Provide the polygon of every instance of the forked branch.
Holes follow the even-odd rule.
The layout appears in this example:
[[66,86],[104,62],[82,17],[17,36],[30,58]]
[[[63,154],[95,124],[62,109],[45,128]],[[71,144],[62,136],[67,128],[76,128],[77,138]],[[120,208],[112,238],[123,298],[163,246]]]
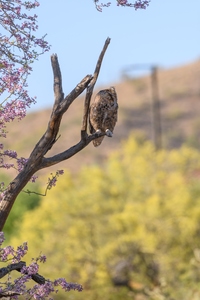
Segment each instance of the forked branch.
[[[46,131],[34,148],[24,168],[8,186],[6,190],[1,194],[0,209],[0,231],[2,230],[8,216],[16,198],[33,175],[39,170],[56,164],[71,157],[84,148],[93,140],[98,137],[105,135],[104,133],[95,133],[91,135],[87,135],[87,125],[90,102],[92,95],[100,70],[104,55],[110,42],[110,38],[107,38],[104,45],[97,62],[94,74],[85,76],[75,88],[65,97],[63,92],[61,71],[59,65],[58,58],[55,54],[51,56],[51,61],[54,79],[54,97],[55,99],[52,111]],[[67,111],[69,107],[73,102],[85,89],[87,89],[84,106],[82,126],[81,129],[81,140],[75,145],[51,157],[45,157],[45,156],[57,140],[57,138],[63,114]]]

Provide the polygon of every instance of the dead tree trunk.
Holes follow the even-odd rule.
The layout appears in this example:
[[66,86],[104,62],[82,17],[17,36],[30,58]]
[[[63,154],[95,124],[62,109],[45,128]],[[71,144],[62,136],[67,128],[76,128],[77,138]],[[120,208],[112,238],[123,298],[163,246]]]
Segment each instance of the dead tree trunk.
[[[99,58],[93,75],[87,75],[65,98],[64,95],[62,85],[62,78],[57,55],[51,55],[51,61],[54,78],[54,93],[55,101],[47,128],[47,130],[38,142],[32,152],[26,164],[21,172],[17,176],[8,186],[2,194],[2,198],[0,200],[0,231],[2,230],[16,198],[34,174],[41,169],[46,168],[68,159],[84,148],[93,140],[98,137],[105,135],[104,133],[95,133],[91,135],[87,135],[87,124],[90,102],[94,87],[97,80],[104,55],[110,42],[110,38],[107,38]],[[86,88],[87,90],[85,100],[81,133],[81,140],[75,145],[61,153],[58,154],[51,157],[44,157],[52,147],[56,141],[60,125],[62,120],[62,116],[66,113],[69,107],[73,102]]]

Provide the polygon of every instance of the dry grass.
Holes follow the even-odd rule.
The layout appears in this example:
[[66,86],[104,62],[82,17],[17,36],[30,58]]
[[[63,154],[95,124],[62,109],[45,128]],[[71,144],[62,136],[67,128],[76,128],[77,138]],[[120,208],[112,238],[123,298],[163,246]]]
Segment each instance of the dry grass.
[[[169,148],[178,147],[183,143],[187,143],[192,146],[196,147],[200,147],[200,60],[196,62],[183,66],[167,70],[159,70],[158,74],[160,99],[161,103],[162,129],[162,133],[163,147]],[[100,163],[107,157],[110,152],[120,147],[120,141],[125,139],[129,136],[130,132],[141,133],[148,139],[152,139],[152,123],[151,100],[151,81],[149,76],[139,78],[126,80],[115,85],[118,94],[119,104],[119,119],[112,139],[106,138],[100,147],[95,149],[92,144],[72,158],[68,161],[54,167],[54,169],[68,168],[75,172],[83,165],[87,164]],[[6,139],[6,147],[17,150],[21,156],[27,157],[34,146],[46,129],[50,112],[48,109],[35,113],[31,113],[21,122],[15,122],[9,125],[9,139]],[[51,151],[48,155],[54,154],[64,150],[80,140],[80,130],[82,118],[83,98],[79,97],[70,108],[66,115],[64,116],[60,132],[61,136]]]

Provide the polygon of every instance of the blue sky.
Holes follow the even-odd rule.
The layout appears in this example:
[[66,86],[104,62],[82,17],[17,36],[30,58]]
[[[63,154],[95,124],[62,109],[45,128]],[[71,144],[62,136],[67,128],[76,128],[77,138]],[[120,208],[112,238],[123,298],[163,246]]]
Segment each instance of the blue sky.
[[50,52],[40,57],[39,61],[33,65],[33,72],[29,79],[29,91],[32,96],[37,96],[37,103],[32,109],[40,109],[52,106],[54,98],[53,91],[53,79],[50,61],[50,54],[57,53],[62,73],[63,83],[63,89],[66,94],[72,90],[75,86],[85,75],[93,73],[97,59],[107,37],[111,37],[111,42],[106,53],[97,85],[101,86],[105,86],[121,80],[122,70],[130,65],[143,63],[160,65],[163,68],[169,68],[180,65],[189,63],[200,58],[200,41],[199,37],[200,25],[200,0],[189,1],[183,0],[151,0],[150,6],[145,10],[140,10],[136,11],[132,8],[117,7],[114,0],[110,8],[104,8],[102,13],[97,11],[92,0],[66,0],[48,1],[40,0],[40,7],[35,11],[38,15],[39,35],[47,33],[47,39],[52,46]]

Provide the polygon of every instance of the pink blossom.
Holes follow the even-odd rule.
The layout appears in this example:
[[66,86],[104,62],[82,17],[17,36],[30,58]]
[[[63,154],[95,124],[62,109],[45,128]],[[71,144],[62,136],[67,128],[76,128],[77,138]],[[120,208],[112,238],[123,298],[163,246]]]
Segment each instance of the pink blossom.
[[54,176],[52,172],[51,174],[51,178],[48,178],[47,187],[48,191],[49,190],[54,186],[56,186],[57,180],[59,176],[64,174],[64,171],[62,170],[58,170]]
[[13,259],[13,262],[17,262],[21,261],[21,259],[25,256],[28,251],[28,247],[27,242],[24,242],[22,245],[18,246]]
[[22,274],[32,275],[37,274],[39,269],[39,265],[35,262],[33,262],[27,267],[23,267],[21,271]]
[[5,240],[5,237],[3,232],[0,232],[0,247]]
[[40,255],[38,259],[40,260],[38,261],[45,263],[47,259],[45,255]]
[[26,116],[26,110],[33,103],[35,103],[35,98],[29,96],[27,89],[27,78],[31,71],[31,64],[43,53],[49,50],[51,48],[45,40],[45,36],[41,37],[37,37],[32,33],[38,30],[37,19],[37,14],[30,14],[30,11],[39,6],[39,2],[37,1],[14,0],[10,1],[5,0],[1,0],[1,6],[0,23],[3,28],[1,32],[5,34],[0,33],[1,46],[0,53],[1,57],[0,68],[0,95],[1,99],[5,99],[0,104],[0,137],[6,137],[6,123],[12,121],[16,118],[20,120]]
[[[117,6],[129,7],[133,7],[136,9],[134,10],[141,9],[146,9],[149,4],[149,2],[152,0],[140,0],[136,1],[133,3],[130,2],[130,3],[126,0],[116,0],[117,4]],[[98,4],[99,2],[99,0],[94,0],[97,10],[101,12],[103,7],[109,7],[111,4],[111,2],[104,3],[104,4],[102,3]]]
[[14,248],[10,246],[6,246],[8,247],[0,248],[0,261],[6,261],[8,260],[10,255],[13,256],[14,254]]
[[[33,279],[35,275],[39,273],[39,263],[41,262],[46,263],[46,255],[41,255],[33,260],[29,266],[24,265],[21,270],[21,276],[13,281],[11,277],[12,273],[10,273],[9,279],[4,284],[0,285],[0,290],[3,294],[4,291],[9,292],[7,291],[18,293],[23,296],[24,299],[43,299],[49,297],[53,293],[57,293],[59,287],[67,292],[74,290],[81,292],[83,288],[80,284],[67,282],[64,278],[59,278],[52,281],[44,278],[44,284],[36,284],[31,288],[26,285]],[[21,258],[25,256],[28,250],[28,246],[27,243],[24,243],[15,249],[10,246],[4,247],[6,248],[1,248],[1,246],[5,239],[3,232],[0,232],[0,262],[5,262],[11,259],[13,263],[20,262]],[[18,299],[18,296],[16,294],[15,299]]]

